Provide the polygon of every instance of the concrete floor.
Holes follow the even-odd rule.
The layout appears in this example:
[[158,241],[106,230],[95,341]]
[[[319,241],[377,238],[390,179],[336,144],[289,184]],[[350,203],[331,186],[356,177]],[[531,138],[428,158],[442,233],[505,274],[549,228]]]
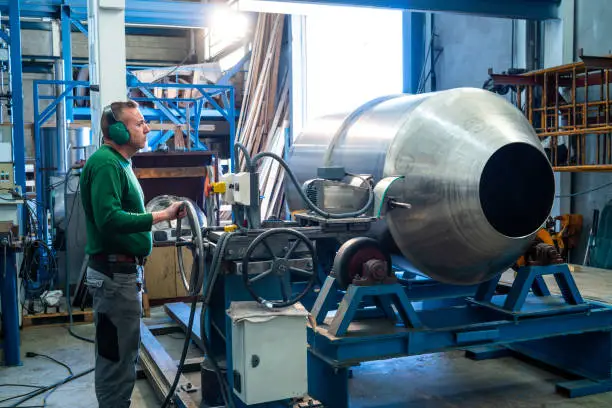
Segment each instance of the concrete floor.
[[[569,400],[554,393],[554,384],[564,378],[513,358],[475,362],[464,358],[462,352],[443,353],[368,363],[354,368],[350,387],[352,407],[403,408],[468,408],[484,407],[507,408],[542,408],[546,407],[569,408],[612,407],[612,393]],[[70,336],[65,327],[31,327],[22,331],[22,352],[31,351],[48,354],[70,365],[76,373],[93,366],[93,345],[78,340]],[[22,367],[7,368],[0,366],[0,383],[17,383],[43,385],[49,384],[65,377],[67,373],[64,368],[44,358],[24,358]],[[93,385],[93,373],[56,389],[47,402],[47,407],[52,408],[68,407],[81,408],[97,407]],[[132,406],[136,408],[159,407],[160,403],[146,380],[138,380],[134,392]],[[158,337],[173,357],[178,359],[182,343],[181,335],[177,333]],[[0,387],[0,400],[29,391],[22,388]],[[92,338],[94,330],[92,325],[78,325],[74,331]],[[28,401],[24,406],[42,406],[42,397]],[[189,357],[196,356],[199,352],[195,349],[190,351]],[[5,402],[0,407],[10,406]]]

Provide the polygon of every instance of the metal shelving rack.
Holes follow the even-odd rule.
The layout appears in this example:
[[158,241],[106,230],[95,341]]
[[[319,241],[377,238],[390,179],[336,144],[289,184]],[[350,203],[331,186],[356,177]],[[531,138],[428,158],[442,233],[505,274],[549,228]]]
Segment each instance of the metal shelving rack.
[[580,51],[580,62],[514,75],[489,73],[495,85],[515,87],[517,105],[523,112],[543,142],[555,171],[564,172],[612,171],[612,128],[610,87],[612,79],[612,56],[599,57],[583,55]]

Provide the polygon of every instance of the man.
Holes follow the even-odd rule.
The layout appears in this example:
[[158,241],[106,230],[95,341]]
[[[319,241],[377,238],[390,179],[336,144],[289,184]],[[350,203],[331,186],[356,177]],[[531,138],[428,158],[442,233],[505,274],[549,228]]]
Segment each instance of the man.
[[118,408],[129,407],[135,379],[140,336],[142,266],[145,258],[152,250],[151,225],[164,221],[173,220],[185,216],[177,202],[161,212],[145,213],[143,193],[136,177],[132,170],[130,158],[146,145],[146,135],[150,130],[134,101],[113,103],[104,110],[101,120],[103,144],[86,162],[81,177],[81,197],[86,217],[87,240],[86,251],[90,259],[87,272],[87,284],[93,294],[94,321],[96,328],[95,390],[100,408]]

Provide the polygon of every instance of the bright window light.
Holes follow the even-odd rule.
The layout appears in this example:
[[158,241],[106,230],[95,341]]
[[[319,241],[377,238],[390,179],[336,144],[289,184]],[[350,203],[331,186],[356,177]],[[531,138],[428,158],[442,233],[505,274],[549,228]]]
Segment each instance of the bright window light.
[[[401,93],[403,84],[402,57],[402,12],[394,10],[382,10],[359,8],[345,8],[341,10],[328,11],[324,14],[308,14],[305,19],[305,49],[306,61],[305,65],[306,87],[306,120],[337,112],[350,111],[369,100],[385,95]],[[339,30],[338,21],[342,21],[342,26]]]
[[245,37],[249,31],[250,25],[250,20],[247,15],[235,11],[230,9],[224,9],[218,11],[213,15],[211,28],[216,42],[229,42],[241,39]]

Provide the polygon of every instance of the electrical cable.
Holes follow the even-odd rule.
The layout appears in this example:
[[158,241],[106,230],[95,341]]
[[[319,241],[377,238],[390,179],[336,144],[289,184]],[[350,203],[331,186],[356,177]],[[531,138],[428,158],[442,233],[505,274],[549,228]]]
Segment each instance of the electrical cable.
[[9,407],[13,408],[17,407],[24,402],[53,389],[72,381],[90,373],[94,371],[96,368],[91,368],[71,376],[65,378],[51,385],[39,390],[29,393],[32,395],[25,396]]
[[73,372],[72,370],[67,364],[60,361],[48,355],[39,353],[31,352],[26,352],[26,357],[43,357],[48,359],[62,366],[67,369],[67,370],[71,376],[75,374]]
[[252,173],[255,172],[254,164],[249,153],[247,148],[243,144],[239,143],[235,143],[234,148],[234,167],[235,171],[239,171],[238,167],[239,161],[239,153],[241,150],[245,158],[245,162],[247,171]]
[[590,189],[580,192],[564,195],[556,195],[555,198],[566,198],[578,196],[590,193],[604,188],[610,186],[612,186],[612,182],[609,182],[594,188]]
[[[25,393],[10,397],[0,400],[0,404],[11,400],[27,396],[31,394],[36,391],[32,391]],[[40,389],[44,389],[47,387],[44,387]]]
[[[211,264],[211,272],[207,283],[201,311],[201,315],[205,313],[211,298],[214,286],[219,275],[222,258],[232,233],[222,234],[217,243]],[[173,398],[182,373],[191,337],[197,304],[198,297],[194,296],[192,301],[189,319],[186,334],[185,341],[181,357],[173,383],[161,407],[166,408]],[[222,394],[226,407],[235,408],[228,390],[229,388],[222,375],[219,367],[214,358],[210,358],[211,362],[219,379],[222,390]],[[228,392],[229,400],[224,394]],[[205,261],[203,256],[201,262]],[[208,354],[206,349],[204,354]]]
[[303,201],[307,204],[309,208],[317,214],[325,218],[336,219],[355,217],[359,216],[367,212],[374,202],[374,192],[370,185],[369,192],[368,201],[362,208],[356,211],[344,213],[333,214],[322,210],[313,203],[306,195],[302,189],[295,175],[288,165],[286,161],[276,154],[269,152],[261,152],[252,157],[252,163],[254,164],[264,157],[270,157],[277,161],[286,171],[290,179],[295,186]]
[[207,355],[215,373],[221,389],[221,395],[223,399],[225,407],[234,408],[234,405],[231,392],[227,380],[224,376],[216,360],[210,352],[211,348],[206,333],[202,331],[205,325],[203,324],[219,271],[222,257],[225,252],[225,248],[232,235],[230,232],[222,236],[223,242],[220,243],[222,248],[219,251],[217,262],[215,265],[216,269],[211,277],[211,282],[209,282],[206,288],[207,290],[203,302],[201,310],[201,334],[203,350],[206,356]]
[[[23,402],[40,394],[51,390],[51,392],[46,395],[43,401],[43,405],[38,407],[46,407],[46,400],[56,388],[58,385],[46,386],[19,384],[0,384],[0,386],[11,386],[33,388],[37,390],[0,400],[1,403],[18,398],[29,397],[21,401]],[[74,377],[74,373],[70,366],[49,355],[33,352],[26,352],[25,356],[28,358],[43,357],[67,369],[70,375],[63,380],[64,381],[69,378]],[[22,402],[19,402],[12,407],[19,405]]]

